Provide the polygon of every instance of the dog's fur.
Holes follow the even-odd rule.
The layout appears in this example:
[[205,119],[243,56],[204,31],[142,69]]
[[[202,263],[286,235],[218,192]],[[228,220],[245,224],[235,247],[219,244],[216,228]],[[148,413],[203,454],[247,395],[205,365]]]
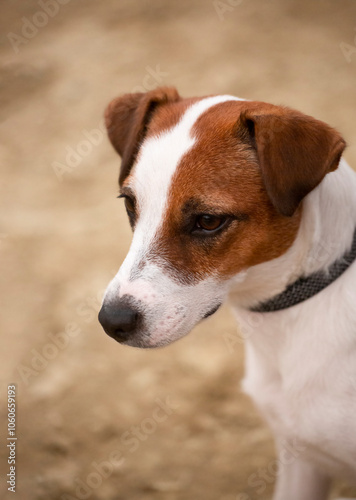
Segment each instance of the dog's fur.
[[[334,282],[312,298],[285,310],[268,313],[251,312],[250,308],[282,291],[297,278],[327,267],[350,249],[356,222],[356,175],[341,157],[345,143],[339,134],[324,123],[290,109],[259,102],[241,100],[231,96],[182,99],[173,88],[160,88],[145,94],[127,94],[112,101],[105,112],[110,141],[122,158],[120,177],[121,192],[128,199],[130,221],[134,231],[131,248],[118,273],[107,288],[102,310],[119,308],[124,304],[139,311],[140,320],[123,344],[140,347],[163,346],[187,334],[201,319],[214,312],[224,300],[229,299],[246,341],[246,374],[243,385],[267,420],[275,436],[281,464],[274,499],[279,500],[325,500],[331,478],[340,476],[356,484],[356,262]],[[226,225],[215,233],[205,231],[195,224],[201,214],[216,214]],[[286,459],[289,446],[297,446],[298,452]]]

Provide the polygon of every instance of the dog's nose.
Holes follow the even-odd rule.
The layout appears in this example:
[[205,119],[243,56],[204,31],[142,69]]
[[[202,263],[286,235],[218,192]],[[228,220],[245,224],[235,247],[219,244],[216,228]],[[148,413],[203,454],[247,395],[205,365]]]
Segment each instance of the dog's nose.
[[107,306],[103,305],[99,313],[98,318],[100,323],[107,334],[119,342],[123,342],[129,339],[129,338],[134,332],[137,326],[139,315],[138,311],[133,308],[126,305],[124,306]]

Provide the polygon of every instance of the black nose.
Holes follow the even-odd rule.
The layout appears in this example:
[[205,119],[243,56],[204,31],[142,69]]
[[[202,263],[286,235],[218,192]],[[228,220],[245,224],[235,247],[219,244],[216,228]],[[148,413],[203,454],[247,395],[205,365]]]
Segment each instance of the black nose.
[[139,318],[139,315],[138,311],[126,305],[124,306],[107,306],[103,305],[99,313],[98,318],[100,323],[107,334],[119,342],[123,342],[129,339],[129,338],[134,332],[137,326]]

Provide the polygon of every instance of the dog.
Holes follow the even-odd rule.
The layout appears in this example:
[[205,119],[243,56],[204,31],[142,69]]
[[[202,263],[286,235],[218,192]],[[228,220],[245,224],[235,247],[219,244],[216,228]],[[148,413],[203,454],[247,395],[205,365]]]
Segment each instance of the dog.
[[[122,344],[143,348],[164,346],[187,334],[200,321],[216,312],[224,301],[229,301],[245,338],[246,354],[246,374],[242,385],[245,392],[250,395],[272,430],[280,459],[274,500],[326,500],[331,479],[339,476],[356,485],[356,175],[342,157],[346,144],[338,132],[323,122],[289,108],[225,95],[184,99],[171,87],[162,87],[145,93],[126,94],[113,100],[106,109],[105,116],[109,139],[122,160],[119,181],[121,193],[133,232],[131,247],[118,273],[108,286],[98,318],[106,333]],[[298,450],[292,455],[287,453],[293,446]]]

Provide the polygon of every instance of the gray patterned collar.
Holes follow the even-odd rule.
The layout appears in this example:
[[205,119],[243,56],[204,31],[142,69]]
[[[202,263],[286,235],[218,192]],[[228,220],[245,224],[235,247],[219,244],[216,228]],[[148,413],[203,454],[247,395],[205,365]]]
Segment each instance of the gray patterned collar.
[[270,312],[282,310],[298,304],[312,297],[321,291],[333,282],[344,273],[356,258],[356,228],[355,230],[351,249],[331,265],[326,272],[322,271],[316,272],[305,277],[300,278],[288,286],[284,291],[270,299],[249,309],[254,312]]

